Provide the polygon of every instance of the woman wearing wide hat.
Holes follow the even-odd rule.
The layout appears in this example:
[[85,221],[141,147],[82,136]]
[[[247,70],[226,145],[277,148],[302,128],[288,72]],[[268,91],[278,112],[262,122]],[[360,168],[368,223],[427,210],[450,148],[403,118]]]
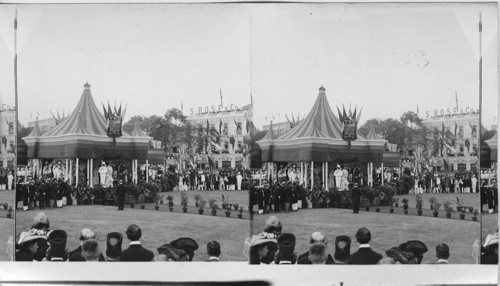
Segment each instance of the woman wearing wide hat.
[[194,256],[194,251],[198,249],[199,247],[195,240],[191,238],[186,237],[182,237],[175,240],[169,243],[171,246],[177,249],[180,249],[186,252],[188,256],[188,261],[192,261]]
[[37,252],[38,248],[38,240],[47,240],[46,236],[37,234],[34,230],[33,232],[22,232],[18,243],[16,246],[17,250],[15,256],[15,261],[33,261]]
[[266,233],[262,233],[258,235],[254,235],[251,237],[249,237],[245,240],[243,253],[249,260],[250,264],[261,264],[261,260],[265,258],[268,255],[269,251],[268,245],[272,244],[276,244],[277,242],[276,238],[274,234]]

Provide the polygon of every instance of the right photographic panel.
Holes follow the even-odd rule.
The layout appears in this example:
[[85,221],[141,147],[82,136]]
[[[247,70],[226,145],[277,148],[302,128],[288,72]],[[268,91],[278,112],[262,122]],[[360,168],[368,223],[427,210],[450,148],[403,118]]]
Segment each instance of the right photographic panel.
[[251,264],[463,264],[498,263],[497,190],[496,178],[498,94],[498,13],[496,4],[451,3],[393,4],[268,4],[254,10],[250,23],[251,83],[254,105],[251,158],[254,186],[250,191],[250,209],[253,215],[251,235],[245,242]]

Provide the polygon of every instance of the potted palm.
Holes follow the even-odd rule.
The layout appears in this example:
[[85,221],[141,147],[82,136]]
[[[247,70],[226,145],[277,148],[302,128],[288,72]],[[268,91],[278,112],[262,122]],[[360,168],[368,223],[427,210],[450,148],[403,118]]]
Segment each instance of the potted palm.
[[420,217],[421,216],[423,211],[422,212],[423,204],[423,199],[421,195],[420,194],[416,196],[416,205],[417,213]]
[[204,211],[204,208],[207,202],[206,200],[200,197],[198,204],[198,211],[200,215],[202,215]]
[[447,218],[451,218],[451,213],[454,212],[454,211],[451,205],[452,203],[448,200],[443,203],[443,207],[446,212],[446,216]]
[[431,197],[430,199],[429,197],[430,209],[433,210],[434,208],[434,203],[436,202],[436,198],[435,197]]
[[403,200],[402,198],[403,207],[405,215],[409,214],[408,213],[409,206],[408,203],[409,202],[408,199],[404,198]]
[[167,201],[170,213],[171,211],[172,213],[174,204],[173,202],[173,198],[170,194],[168,197],[167,195]]
[[226,217],[230,217],[231,212],[232,204],[226,204],[225,209],[225,213]]
[[183,192],[181,194],[181,204],[183,212],[185,213],[187,212],[188,198],[187,194]]
[[379,207],[380,203],[380,199],[378,197],[374,199],[375,210],[376,212],[380,212],[380,205]]
[[199,203],[201,196],[200,194],[196,194],[195,196],[194,194],[195,206],[198,207],[199,207]]
[[475,221],[477,221],[478,210],[476,209],[474,209],[473,214],[472,220]]
[[221,207],[224,209],[226,209],[226,206],[231,204],[228,202],[229,196],[224,196],[223,194],[221,195],[222,199]]
[[13,209],[12,206],[9,206],[7,210],[7,218],[12,218]]
[[141,209],[145,209],[145,198],[144,194],[140,194],[138,198],[138,203],[139,201],[140,207]]
[[390,201],[390,213],[394,213],[394,208],[395,200],[393,197]]
[[164,195],[160,195],[160,204],[163,204],[164,202]]
[[463,200],[461,201],[457,196],[457,206],[456,208],[458,213],[459,211],[459,216],[461,220],[464,220],[465,218],[465,213],[467,209],[467,207],[466,206],[462,204]]
[[436,217],[437,217],[440,209],[442,205],[442,203],[436,200],[435,200],[433,204],[433,216]]
[[159,209],[160,196],[159,194],[155,194],[154,196],[155,200],[155,210],[158,211]]
[[2,202],[1,205],[3,206],[4,210],[7,210],[8,208],[8,203],[4,202]]
[[242,219],[242,216],[244,215],[242,215],[244,207],[243,209],[243,206],[240,206],[238,210],[238,218],[241,219]]
[[232,203],[232,207],[235,208],[233,209],[237,211],[239,208],[239,204],[238,203],[234,203],[233,205]]
[[211,212],[212,216],[216,216],[217,212],[217,211],[219,208],[218,203],[217,205],[216,199],[212,198],[207,202],[209,203],[209,207],[211,210]]

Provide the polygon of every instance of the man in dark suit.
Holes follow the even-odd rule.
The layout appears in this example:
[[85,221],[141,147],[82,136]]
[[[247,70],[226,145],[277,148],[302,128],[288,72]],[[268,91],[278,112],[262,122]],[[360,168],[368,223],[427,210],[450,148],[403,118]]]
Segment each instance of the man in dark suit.
[[[86,228],[81,231],[80,238],[81,243],[79,247],[73,250],[68,253],[70,262],[81,262],[86,261],[84,257],[82,255],[82,246],[85,241],[92,239],[96,239],[96,233],[87,228]],[[102,253],[99,256],[99,261],[106,261]]]
[[210,262],[216,262],[220,261],[219,257],[221,253],[220,244],[216,241],[212,241],[207,244],[207,250],[209,257],[209,259],[205,261]]
[[445,244],[441,244],[437,246],[436,247],[436,256],[438,259],[437,264],[448,264],[448,259],[450,255],[449,251],[449,247]]
[[356,235],[355,235],[357,240],[359,244],[359,250],[349,256],[348,264],[357,264],[361,265],[372,264],[377,264],[381,260],[383,256],[376,252],[371,249],[369,243],[371,239],[371,235],[370,231],[366,228],[363,227],[358,229]]
[[124,184],[122,179],[120,179],[117,188],[117,197],[118,209],[119,211],[124,209],[124,205],[125,199],[126,188]]
[[357,186],[357,184],[353,189],[353,185],[351,182],[348,187],[352,192],[351,197],[352,195],[353,213],[359,213],[360,201],[360,190]]
[[[319,242],[324,244],[326,249],[328,242],[326,236],[319,232],[315,232],[311,234],[310,240],[310,244],[318,243]],[[297,264],[313,264],[311,260],[309,259],[310,251],[306,251],[306,252],[300,255],[299,255]],[[324,264],[335,264],[333,257],[329,254],[327,255],[326,256],[326,263]]]
[[131,261],[136,262],[147,261],[151,261],[155,258],[153,252],[143,247],[139,241],[142,235],[142,231],[141,231],[140,227],[132,223],[127,229],[126,233],[127,237],[130,241],[130,246],[125,250],[121,253],[120,261]]

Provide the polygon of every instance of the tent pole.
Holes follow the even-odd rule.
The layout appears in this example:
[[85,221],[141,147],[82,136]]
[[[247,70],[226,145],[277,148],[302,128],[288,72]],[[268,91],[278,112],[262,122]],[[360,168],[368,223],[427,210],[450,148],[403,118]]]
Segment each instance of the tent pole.
[[314,186],[313,182],[314,178],[313,179],[314,173],[314,163],[315,162],[311,161],[311,191],[313,188],[313,184]]
[[381,162],[381,184],[383,187],[385,178],[384,166],[383,162]]
[[149,182],[149,168],[148,159],[146,159],[146,169],[145,167],[146,173],[146,182]]
[[72,177],[73,169],[72,171],[73,165],[73,164],[72,160],[69,160],[69,184],[72,185],[73,181],[73,175]]
[[260,168],[259,184],[260,187],[262,184],[262,168]]
[[329,179],[328,174],[328,162],[325,162],[325,170],[326,168],[325,175],[326,176],[325,183],[326,188],[327,190],[329,186],[328,185],[328,177]]
[[90,185],[93,186],[93,158],[91,158],[90,161]]
[[76,177],[75,182],[76,180],[76,186],[78,186],[79,172],[79,158],[76,158],[76,162],[75,169]]

